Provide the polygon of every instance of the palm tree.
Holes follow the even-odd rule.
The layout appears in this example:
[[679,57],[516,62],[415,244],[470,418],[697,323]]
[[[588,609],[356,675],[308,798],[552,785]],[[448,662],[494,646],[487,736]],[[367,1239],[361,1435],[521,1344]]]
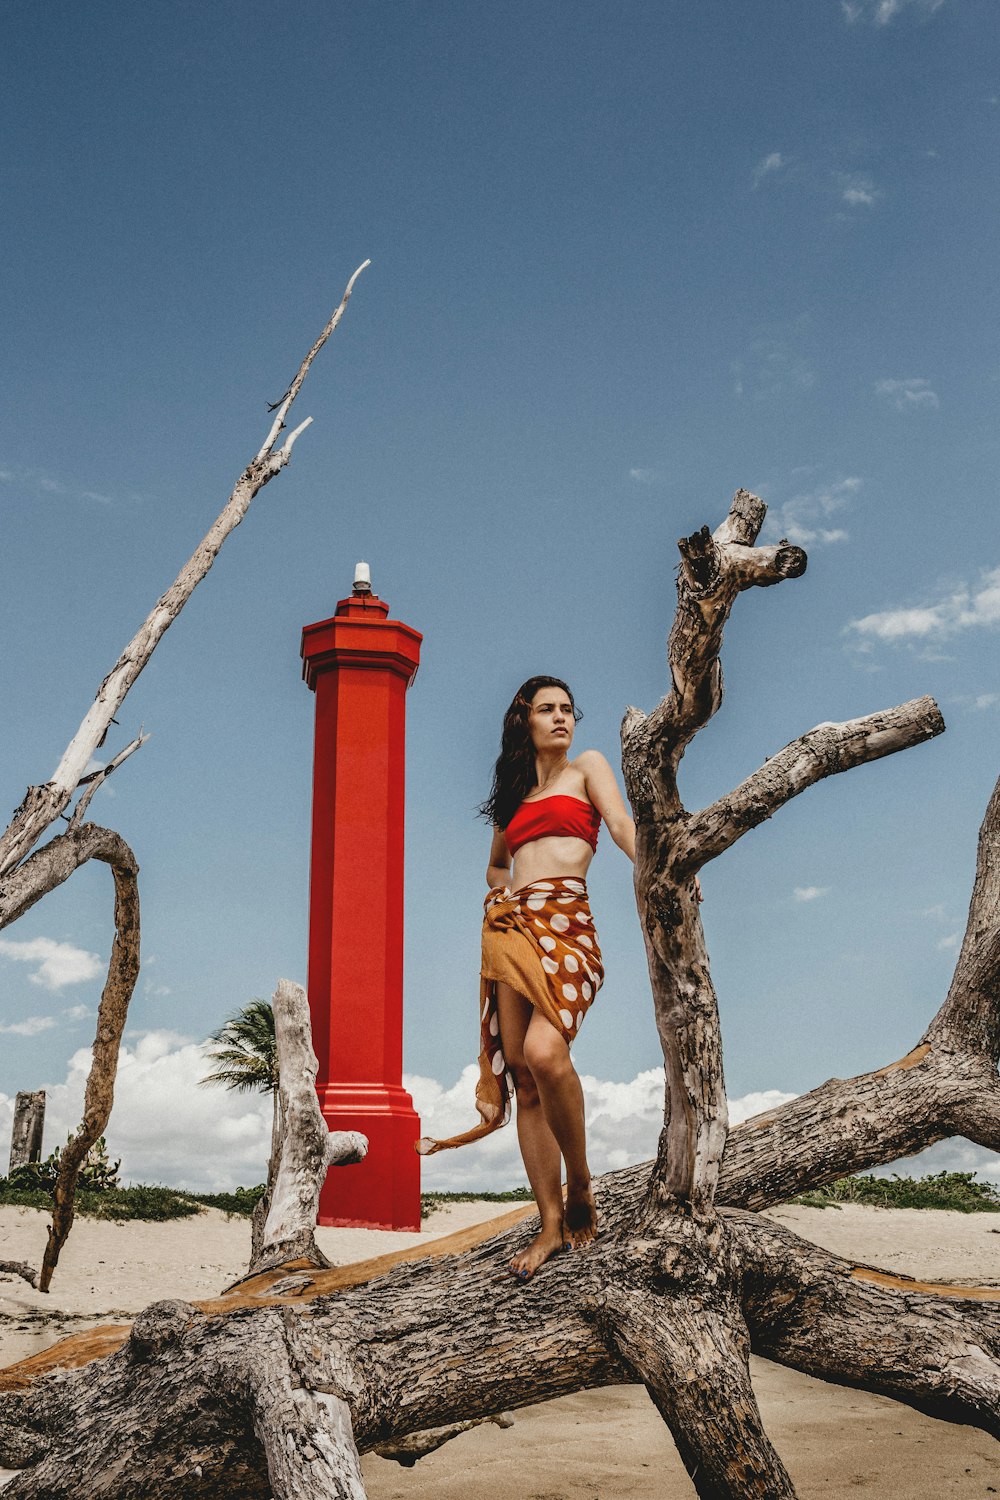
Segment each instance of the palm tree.
[[271,1158],[275,1162],[281,1130],[278,1061],[273,1010],[270,1002],[254,997],[247,1005],[228,1020],[207,1039],[217,1045],[207,1055],[217,1068],[199,1081],[203,1085],[218,1084],[235,1091],[271,1093],[273,1102]]

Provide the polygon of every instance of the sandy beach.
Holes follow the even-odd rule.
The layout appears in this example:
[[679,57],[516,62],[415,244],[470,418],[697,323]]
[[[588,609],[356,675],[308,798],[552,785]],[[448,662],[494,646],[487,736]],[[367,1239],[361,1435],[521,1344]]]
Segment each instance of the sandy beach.
[[[372,1455],[363,1459],[370,1500],[471,1500],[483,1490],[483,1465],[490,1465],[489,1489],[500,1500],[681,1500],[694,1494],[667,1430],[642,1389],[619,1386],[519,1410],[513,1428],[481,1427],[455,1440],[408,1471]],[[865,1492],[892,1500],[966,1500],[1000,1492],[1000,1453],[994,1440],[979,1431],[936,1421],[886,1399],[831,1386],[756,1358],[751,1369],[765,1423],[802,1497],[850,1498]],[[47,1297],[15,1278],[0,1276],[0,1364],[9,1364],[88,1326],[127,1319],[149,1303],[165,1296],[210,1298],[245,1271],[249,1247],[249,1223],[210,1209],[192,1219],[151,1224],[77,1220]],[[849,1205],[838,1209],[778,1208],[772,1216],[833,1252],[914,1276],[959,1284],[1000,1285],[1000,1216],[939,1211],[886,1210]],[[342,1265],[424,1242],[494,1217],[503,1206],[480,1202],[449,1205],[429,1217],[421,1234],[320,1229],[317,1240],[331,1261]],[[38,1211],[1,1207],[0,1258],[40,1263],[47,1218]]]

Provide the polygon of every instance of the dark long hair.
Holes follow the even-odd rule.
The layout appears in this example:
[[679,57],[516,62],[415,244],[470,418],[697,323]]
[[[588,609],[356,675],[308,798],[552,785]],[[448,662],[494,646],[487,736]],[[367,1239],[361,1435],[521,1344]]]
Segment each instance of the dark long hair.
[[555,687],[566,693],[571,703],[575,723],[583,717],[576,707],[572,692],[566,683],[552,675],[533,676],[522,684],[504,715],[500,754],[496,762],[489,796],[479,809],[480,815],[501,829],[505,829],[521,802],[536,784],[535,751],[528,724],[529,712],[534,696],[545,687]]

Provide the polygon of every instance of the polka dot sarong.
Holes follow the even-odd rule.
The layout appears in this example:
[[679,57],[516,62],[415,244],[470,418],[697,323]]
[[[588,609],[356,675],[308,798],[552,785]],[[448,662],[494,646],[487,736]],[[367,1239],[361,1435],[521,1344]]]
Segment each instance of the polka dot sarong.
[[485,901],[480,992],[481,1041],[476,1101],[481,1123],[463,1134],[439,1141],[426,1137],[416,1143],[417,1152],[424,1155],[461,1146],[491,1133],[509,1121],[514,1084],[502,1050],[496,999],[498,982],[505,982],[529,1000],[571,1046],[605,974],[584,880],[571,877],[552,877],[524,886],[514,893],[498,886],[490,891]]

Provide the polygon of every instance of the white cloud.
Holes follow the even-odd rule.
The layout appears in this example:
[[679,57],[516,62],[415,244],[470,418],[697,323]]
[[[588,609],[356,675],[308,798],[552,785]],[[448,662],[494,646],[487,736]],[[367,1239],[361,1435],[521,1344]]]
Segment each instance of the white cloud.
[[36,963],[38,967],[29,977],[30,981],[52,991],[57,991],[69,985],[94,980],[102,974],[103,967],[98,956],[69,943],[42,937],[23,941],[0,939],[0,954],[18,962]]
[[897,410],[903,412],[938,409],[940,405],[939,398],[930,385],[929,381],[923,378],[911,378],[907,379],[879,379],[874,386],[874,392],[880,398],[887,401]]
[[655,483],[658,476],[654,469],[642,467],[631,467],[628,472],[630,477],[634,482],[645,485],[649,485]]
[[102,492],[87,488],[81,489],[70,486],[39,468],[29,467],[15,469],[3,467],[0,471],[0,483],[20,485],[25,490],[39,492],[44,495],[55,496],[65,496],[72,500],[82,500],[107,506],[114,504],[113,499]]
[[[643,1071],[627,1083],[602,1081],[588,1074],[581,1074],[586,1110],[588,1157],[595,1175],[653,1158],[663,1121],[664,1077],[662,1066]],[[423,1186],[427,1191],[501,1190],[526,1183],[513,1122],[466,1151],[445,1152],[423,1159]],[[478,1121],[473,1101],[478,1068],[469,1064],[455,1084],[447,1089],[431,1078],[405,1075],[404,1084],[411,1093],[425,1134],[441,1139],[469,1128]],[[733,1125],[796,1096],[779,1090],[765,1090],[728,1101]]]
[[939,951],[949,951],[957,949],[961,941],[962,933],[959,929],[942,938],[937,942],[936,946]]
[[753,188],[756,189],[764,178],[781,170],[786,163],[780,152],[772,152],[759,160],[755,167],[753,174]]
[[1000,625],[1000,566],[984,573],[976,587],[960,583],[934,603],[897,608],[874,613],[849,623],[845,630],[858,637],[893,642],[909,639],[941,639],[970,628]]
[[72,1021],[78,1021],[90,1018],[97,1013],[89,1006],[85,1004],[80,1004],[68,1008],[63,1011],[63,1015],[68,1019]]
[[899,14],[906,9],[911,8],[924,15],[932,15],[944,4],[944,0],[841,0],[841,10],[848,24],[853,24],[864,18],[873,24],[879,26],[886,26]]
[[30,1017],[23,1021],[10,1024],[0,1024],[0,1033],[31,1037],[53,1028],[57,1025],[56,1019],[50,1016],[37,1016]]
[[795,887],[793,891],[793,900],[800,903],[806,902],[810,902],[821,898],[829,893],[830,887],[807,886],[805,887]]
[[869,175],[861,173],[838,173],[841,200],[851,207],[872,207],[882,196],[882,192],[876,186]]
[[[736,394],[741,397],[747,390],[757,401],[782,397],[797,390],[810,390],[816,381],[816,376],[806,359],[795,346],[794,337],[800,330],[795,328],[792,339],[779,335],[761,337],[751,342],[745,359],[733,359],[730,364]],[[805,320],[800,320],[801,325],[805,327]]]
[[918,1154],[873,1170],[873,1175],[890,1176],[895,1173],[904,1176],[917,1178],[940,1172],[972,1172],[981,1180],[1000,1183],[1000,1155],[961,1137],[954,1137],[936,1143]]
[[[266,1094],[240,1094],[218,1087],[199,1087],[199,1081],[210,1069],[206,1046],[166,1031],[129,1035],[121,1049],[113,1110],[106,1135],[111,1156],[122,1160],[122,1179],[211,1191],[263,1181],[269,1148],[271,1104]],[[625,1084],[583,1075],[588,1131],[588,1152],[594,1172],[604,1172],[654,1157],[663,1117],[664,1079],[662,1067],[652,1067]],[[422,1162],[425,1190],[501,1190],[526,1183],[514,1121],[468,1150],[441,1153]],[[445,1138],[477,1123],[474,1096],[478,1068],[470,1063],[450,1088],[423,1076],[404,1076],[404,1086],[412,1093],[424,1133]],[[72,1055],[64,1082],[47,1082],[46,1153],[78,1126],[91,1054],[86,1047]],[[755,1092],[729,1102],[732,1124],[779,1105],[795,1095],[775,1089]],[[0,1137],[9,1135],[14,1101],[0,1094]]]
[[991,708],[1000,701],[1000,693],[992,692],[988,692],[977,695],[974,700],[973,705],[975,710],[982,711]]
[[819,543],[824,545],[848,540],[849,532],[841,526],[823,524],[850,504],[862,485],[862,480],[854,475],[818,488],[798,494],[779,505],[769,505],[763,536],[768,540],[776,542],[780,537],[800,547]]
[[[121,1048],[112,1114],[106,1134],[111,1156],[122,1160],[122,1179],[209,1191],[254,1184],[264,1179],[270,1140],[271,1100],[263,1094],[238,1094],[220,1087],[200,1087],[197,1081],[211,1069],[203,1047],[167,1031],[153,1031],[130,1037]],[[92,1058],[88,1047],[73,1054],[63,1083],[46,1082],[45,1153],[61,1142],[80,1122],[85,1084]],[[8,1137],[13,1103],[0,1094],[0,1136]]]

